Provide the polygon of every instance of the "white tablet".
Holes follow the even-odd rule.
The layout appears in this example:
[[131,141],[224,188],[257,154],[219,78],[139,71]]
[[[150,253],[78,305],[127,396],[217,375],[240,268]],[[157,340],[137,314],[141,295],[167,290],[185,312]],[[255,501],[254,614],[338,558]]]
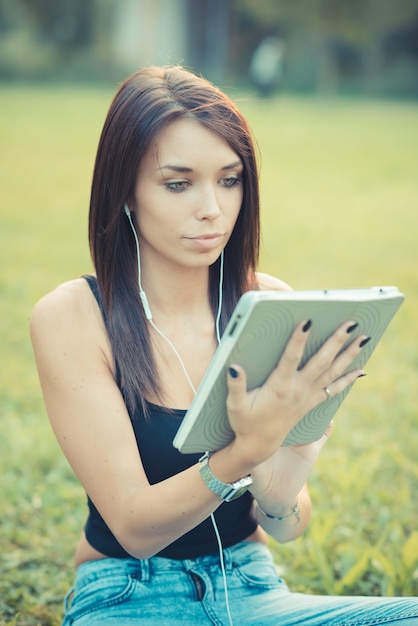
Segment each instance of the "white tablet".
[[[184,454],[216,450],[226,446],[235,436],[229,424],[226,409],[227,386],[226,381],[226,370],[233,363],[241,365],[247,373],[247,388],[251,390],[262,385],[277,364],[288,340],[296,325],[301,321],[311,319],[312,323],[302,365],[311,357],[340,324],[352,320],[358,323],[358,327],[347,337],[347,344],[362,333],[372,338],[348,368],[362,368],[371,355],[387,326],[405,298],[396,287],[372,287],[374,288],[313,291],[249,291],[241,297],[231,317],[221,341],[205,375],[174,439],[173,445]],[[320,438],[349,391],[348,389],[319,405],[302,418],[288,435],[283,445],[294,445],[312,442]]]

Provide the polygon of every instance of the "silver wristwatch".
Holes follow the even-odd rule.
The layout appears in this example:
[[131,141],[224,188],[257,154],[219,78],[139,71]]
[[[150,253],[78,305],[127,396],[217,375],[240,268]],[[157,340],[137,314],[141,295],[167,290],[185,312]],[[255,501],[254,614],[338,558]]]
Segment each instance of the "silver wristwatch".
[[245,477],[233,483],[225,483],[216,478],[209,467],[210,452],[206,452],[199,460],[199,466],[200,474],[207,487],[226,502],[233,500],[243,495],[248,489],[253,482],[251,475]]

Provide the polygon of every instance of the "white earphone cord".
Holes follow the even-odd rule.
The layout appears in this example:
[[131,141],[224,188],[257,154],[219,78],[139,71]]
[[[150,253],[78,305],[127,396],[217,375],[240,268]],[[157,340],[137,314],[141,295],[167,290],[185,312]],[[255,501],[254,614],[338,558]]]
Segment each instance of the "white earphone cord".
[[[181,366],[187,380],[194,394],[196,394],[196,390],[179,353],[171,341],[153,322],[152,315],[145,291],[143,289],[141,281],[141,274],[140,251],[138,237],[132,219],[131,212],[125,203],[124,208],[134,235],[137,255],[138,283],[140,296],[144,309],[145,314],[147,319],[156,331],[169,345],[175,354]],[[225,601],[226,609],[230,626],[233,626],[233,621],[231,616],[227,583],[224,559],[222,542],[213,512],[210,516],[214,530],[218,545],[223,582],[225,594]],[[216,334],[218,345],[220,342],[220,322],[223,300],[223,284],[224,262],[224,251],[222,250],[220,258],[219,281],[219,290],[218,309],[215,324]]]

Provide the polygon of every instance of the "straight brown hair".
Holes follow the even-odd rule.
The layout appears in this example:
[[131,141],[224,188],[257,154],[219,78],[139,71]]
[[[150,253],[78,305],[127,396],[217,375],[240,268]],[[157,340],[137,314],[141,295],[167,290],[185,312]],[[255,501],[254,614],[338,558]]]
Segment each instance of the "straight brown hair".
[[[133,204],[135,183],[140,162],[161,131],[174,121],[183,118],[191,118],[222,137],[243,161],[243,202],[234,228],[224,252],[224,276],[222,313],[220,327],[222,333],[240,296],[249,289],[256,288],[255,271],[258,261],[260,232],[258,175],[253,141],[246,120],[226,94],[206,80],[180,67],[149,67],[138,71],[122,83],[113,100],[106,118],[99,142],[93,175],[89,219],[89,242],[102,302],[102,309],[112,348],[118,381],[131,416],[141,406],[146,415],[146,397],[163,398],[153,358],[148,327],[139,294],[135,243],[123,206]],[[219,258],[209,269],[209,297],[215,317],[218,305]]]

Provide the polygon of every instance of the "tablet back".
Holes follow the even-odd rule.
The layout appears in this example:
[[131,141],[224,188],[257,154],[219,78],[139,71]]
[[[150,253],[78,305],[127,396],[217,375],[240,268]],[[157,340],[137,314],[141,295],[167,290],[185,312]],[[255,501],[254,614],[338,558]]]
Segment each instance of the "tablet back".
[[[253,389],[263,384],[278,362],[291,333],[300,321],[311,319],[312,325],[301,366],[309,359],[340,324],[352,320],[358,323],[355,332],[347,337],[347,343],[363,333],[372,338],[348,369],[363,367],[375,348],[387,326],[405,297],[394,287],[375,287],[377,288],[312,291],[251,291],[242,296],[229,322],[218,348],[173,442],[174,447],[185,453],[212,451],[222,448],[233,439],[234,434],[228,423],[226,408],[227,387],[226,382],[226,369],[233,363],[241,365],[246,370],[248,390]],[[295,445],[311,442],[320,438],[349,391],[350,387],[343,392],[319,405],[302,418],[286,438],[284,445]]]

